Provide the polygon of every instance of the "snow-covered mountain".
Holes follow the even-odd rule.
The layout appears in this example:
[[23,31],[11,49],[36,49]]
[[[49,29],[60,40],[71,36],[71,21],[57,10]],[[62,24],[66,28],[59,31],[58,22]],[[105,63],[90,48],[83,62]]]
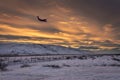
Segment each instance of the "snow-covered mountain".
[[90,53],[90,52],[77,49],[64,47],[62,46],[51,45],[41,44],[34,44],[20,43],[0,43],[0,54],[83,54]]
[[101,50],[97,51],[92,52],[95,54],[120,54],[120,50]]

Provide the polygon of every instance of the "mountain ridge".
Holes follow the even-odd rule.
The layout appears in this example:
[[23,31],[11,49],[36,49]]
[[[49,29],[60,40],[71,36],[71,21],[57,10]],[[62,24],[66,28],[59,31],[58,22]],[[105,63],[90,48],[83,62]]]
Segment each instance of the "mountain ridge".
[[25,43],[0,43],[0,54],[86,54],[91,52],[83,50],[72,48],[66,47],[54,45],[43,44],[39,44]]

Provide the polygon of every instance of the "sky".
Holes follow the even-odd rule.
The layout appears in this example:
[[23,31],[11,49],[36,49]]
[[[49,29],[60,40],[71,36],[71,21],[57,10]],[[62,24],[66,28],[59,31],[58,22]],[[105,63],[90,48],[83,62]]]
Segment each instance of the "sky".
[[[120,49],[120,0],[0,0],[0,42],[8,42],[27,43],[48,44],[64,46],[69,47],[98,50],[99,49]],[[40,16],[39,17],[44,19],[45,18],[49,21],[47,22],[41,22],[37,20],[36,16]]]

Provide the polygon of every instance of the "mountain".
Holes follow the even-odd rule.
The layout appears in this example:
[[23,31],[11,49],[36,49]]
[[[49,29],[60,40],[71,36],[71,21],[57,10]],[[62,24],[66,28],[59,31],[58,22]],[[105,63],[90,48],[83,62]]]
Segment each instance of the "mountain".
[[110,50],[102,50],[92,52],[95,54],[120,54],[120,50],[119,49],[117,50],[112,49]]
[[52,45],[42,44],[36,44],[22,43],[0,43],[0,54],[5,54],[3,55],[8,54],[15,54],[19,55],[34,54],[83,54],[90,53],[90,52],[78,49],[73,48],[69,48],[61,46]]

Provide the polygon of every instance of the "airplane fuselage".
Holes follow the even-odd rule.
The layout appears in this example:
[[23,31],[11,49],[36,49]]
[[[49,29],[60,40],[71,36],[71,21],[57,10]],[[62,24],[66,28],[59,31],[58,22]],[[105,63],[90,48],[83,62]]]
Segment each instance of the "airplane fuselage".
[[37,18],[37,19],[42,22],[47,22],[47,19],[40,19],[38,15]]

